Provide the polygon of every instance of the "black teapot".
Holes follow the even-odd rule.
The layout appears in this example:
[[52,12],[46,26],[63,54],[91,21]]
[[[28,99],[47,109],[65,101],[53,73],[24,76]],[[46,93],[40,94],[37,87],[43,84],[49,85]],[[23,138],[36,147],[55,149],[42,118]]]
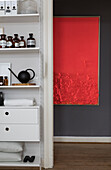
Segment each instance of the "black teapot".
[[[32,69],[28,69],[24,71],[24,70],[19,73],[17,78],[17,75],[9,68],[8,68],[13,75],[22,83],[27,83],[35,77],[35,73]],[[27,71],[32,71],[33,72],[33,76],[31,78],[29,72]]]

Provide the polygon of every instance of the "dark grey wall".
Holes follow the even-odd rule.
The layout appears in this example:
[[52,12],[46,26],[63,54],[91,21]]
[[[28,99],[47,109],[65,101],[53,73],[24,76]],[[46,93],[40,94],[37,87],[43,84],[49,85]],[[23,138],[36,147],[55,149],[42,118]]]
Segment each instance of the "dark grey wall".
[[101,21],[100,30],[101,31],[100,36],[101,41],[100,44],[100,105],[98,106],[68,106],[66,105],[62,106],[58,105],[54,106],[54,132],[55,136],[110,136],[111,134],[111,1],[105,0],[89,0],[76,0],[78,1],[72,0],[54,0],[54,16],[86,16],[100,16]]

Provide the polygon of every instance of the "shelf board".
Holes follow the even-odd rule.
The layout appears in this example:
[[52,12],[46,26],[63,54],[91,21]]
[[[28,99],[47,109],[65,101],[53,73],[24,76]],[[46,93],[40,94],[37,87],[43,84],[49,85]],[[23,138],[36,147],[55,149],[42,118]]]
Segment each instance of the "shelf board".
[[17,167],[40,167],[40,161],[38,155],[37,157],[36,155],[35,160],[33,163],[27,162],[26,163],[22,162],[0,162],[0,166],[4,166],[8,167],[6,166]]
[[39,52],[40,47],[39,49],[39,47],[34,47],[36,48],[0,48],[0,52]]
[[41,107],[39,106],[0,106],[0,109],[39,109]]
[[5,163],[0,163],[0,166],[6,167],[10,167],[8,166],[13,167],[40,167],[40,164],[32,163],[28,163],[16,162],[12,163],[14,162],[3,162]]
[[0,22],[3,23],[18,23],[33,22],[39,22],[40,18],[39,20],[40,16],[39,18],[39,13],[35,13],[37,14],[24,14],[10,15],[4,15],[0,16]]
[[20,17],[39,17],[39,13],[35,13],[37,14],[23,14],[11,15],[0,15],[0,18],[7,18]]
[[30,88],[28,89],[33,88],[40,88],[40,85],[34,85],[28,86],[29,85],[25,86],[0,86],[0,89],[15,89],[19,88],[17,89],[22,88]]
[[0,162],[0,166],[7,166],[5,167],[9,166],[13,166],[18,167],[18,166],[25,167],[40,167],[40,160],[39,156],[36,156],[35,154],[35,159],[33,163],[27,162],[25,162],[25,163],[21,161],[22,162],[12,162],[14,161],[10,162]]

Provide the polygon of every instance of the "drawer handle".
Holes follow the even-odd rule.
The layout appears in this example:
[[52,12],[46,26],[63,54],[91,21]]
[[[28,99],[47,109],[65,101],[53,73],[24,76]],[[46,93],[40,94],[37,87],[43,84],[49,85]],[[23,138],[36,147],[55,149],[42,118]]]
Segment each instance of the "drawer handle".
[[9,131],[9,128],[7,127],[4,129],[7,131]]
[[9,115],[9,112],[5,112],[5,115]]

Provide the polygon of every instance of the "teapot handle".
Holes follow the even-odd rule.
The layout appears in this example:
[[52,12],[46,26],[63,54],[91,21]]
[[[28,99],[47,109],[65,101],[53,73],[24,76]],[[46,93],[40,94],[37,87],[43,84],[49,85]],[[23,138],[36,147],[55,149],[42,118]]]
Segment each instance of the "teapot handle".
[[33,73],[32,79],[31,77],[30,80],[32,80],[35,76],[35,72],[31,69],[27,69],[26,71],[32,71]]

